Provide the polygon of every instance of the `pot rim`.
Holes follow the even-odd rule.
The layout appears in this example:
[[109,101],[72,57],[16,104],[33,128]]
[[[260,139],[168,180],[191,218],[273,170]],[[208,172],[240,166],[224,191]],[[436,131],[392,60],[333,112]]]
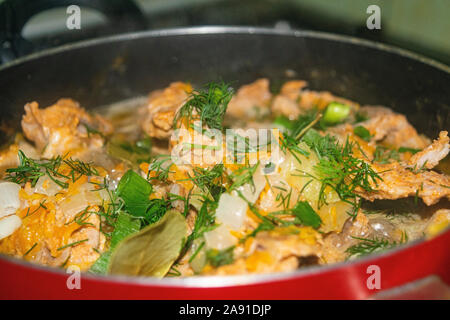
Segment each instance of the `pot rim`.
[[234,34],[247,34],[289,36],[299,38],[312,38],[328,40],[347,43],[366,47],[395,54],[418,61],[450,74],[450,66],[443,63],[414,52],[394,46],[370,40],[363,39],[346,35],[342,35],[318,31],[290,29],[292,30],[281,30],[272,28],[258,27],[234,26],[200,26],[196,27],[184,27],[164,29],[140,31],[101,37],[87,40],[79,41],[51,48],[27,55],[6,63],[0,67],[0,72],[11,67],[44,57],[60,53],[74,49],[78,49],[106,43],[140,39],[151,37],[165,37],[189,35]]

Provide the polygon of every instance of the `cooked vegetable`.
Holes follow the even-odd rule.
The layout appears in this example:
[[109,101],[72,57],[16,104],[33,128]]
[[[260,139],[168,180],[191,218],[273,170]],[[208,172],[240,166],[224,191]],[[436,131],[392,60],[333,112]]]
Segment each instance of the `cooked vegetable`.
[[218,267],[232,263],[234,259],[233,256],[233,251],[235,247],[233,246],[223,250],[211,249],[207,251],[206,256],[207,262],[211,264],[214,267]]
[[169,210],[160,221],[146,227],[139,232],[128,237],[120,242],[112,254],[108,270],[112,274],[132,275],[161,277],[165,276],[180,254],[183,242],[186,237],[187,229],[185,218],[180,213],[175,210]]
[[147,211],[150,205],[149,197],[152,191],[152,187],[150,183],[143,178],[138,174],[132,170],[128,170],[125,174],[121,179],[118,186],[116,191],[118,196],[122,198],[125,204],[125,207],[130,214],[137,217],[147,217]]
[[139,220],[131,216],[124,212],[120,212],[117,219],[115,223],[115,227],[111,237],[110,246],[109,250],[101,255],[99,259],[92,266],[89,271],[93,273],[105,274],[107,272],[109,263],[110,262],[111,254],[119,243],[124,239],[132,234],[136,233],[140,230],[141,224]]
[[151,150],[152,145],[151,141],[148,137],[137,141],[133,143],[125,140],[115,139],[111,139],[107,144],[107,151],[109,155],[115,158],[119,159],[128,163],[136,169],[138,164],[142,162],[150,160]]
[[371,134],[370,133],[365,127],[361,126],[356,126],[354,129],[354,134],[355,134],[364,140],[368,142],[369,142],[371,138]]
[[311,227],[318,229],[322,221],[320,217],[313,209],[309,203],[305,201],[299,201],[292,210],[292,212],[300,221],[303,225],[308,226],[313,226]]
[[21,226],[22,222],[20,218],[18,216],[14,215],[10,215],[0,219],[0,240],[9,236],[10,235]]
[[326,125],[333,125],[339,123],[343,121],[347,118],[350,113],[351,107],[347,105],[335,102],[331,102],[326,108],[324,113],[323,120]]
[[7,215],[14,214],[20,206],[20,202],[19,195],[20,185],[10,182],[0,182],[0,218]]

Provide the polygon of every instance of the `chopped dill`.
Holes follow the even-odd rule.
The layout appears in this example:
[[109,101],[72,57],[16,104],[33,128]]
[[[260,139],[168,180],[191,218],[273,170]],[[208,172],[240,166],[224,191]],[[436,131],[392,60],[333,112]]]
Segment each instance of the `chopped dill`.
[[372,162],[374,162],[382,164],[387,164],[391,162],[392,162],[392,160],[396,161],[400,160],[398,151],[393,149],[389,149],[385,147],[381,146],[377,146],[375,150],[374,155]]
[[243,166],[239,168],[229,175],[232,182],[231,186],[229,187],[229,191],[235,190],[236,189],[246,184],[250,184],[254,190],[255,187],[253,179],[253,175],[254,175],[259,165],[259,161],[254,165],[253,166],[249,165]]
[[176,265],[172,265],[166,276],[169,277],[178,277],[182,275],[180,271],[174,266]]
[[37,245],[39,243],[35,242],[29,250],[27,250],[23,256],[24,257],[28,255]]
[[233,91],[229,85],[224,83],[218,83],[210,82],[205,88],[192,92],[188,100],[179,110],[174,119],[173,127],[178,127],[182,119],[188,119],[189,122],[193,122],[190,120],[200,120],[202,123],[211,129],[223,130],[223,120],[228,104],[232,97]]
[[223,250],[211,249],[207,250],[206,255],[207,262],[212,266],[217,268],[221,266],[226,265],[233,263],[234,259],[233,254],[234,246],[232,246],[228,248]]
[[214,201],[209,198],[205,196],[203,199],[203,203],[197,215],[192,232],[187,238],[184,245],[184,253],[190,248],[194,240],[200,238],[206,232],[211,231],[218,226],[215,222],[215,211],[217,208],[218,202]]
[[[19,158],[19,167],[6,169],[7,176],[4,178],[18,184],[23,184],[30,181],[32,187],[35,186],[40,178],[46,175],[54,182],[63,188],[68,188],[68,183],[61,180],[62,179],[71,180],[74,182],[78,180],[81,176],[85,175],[89,176],[98,175],[98,171],[89,163],[84,162],[70,158],[65,159],[65,157],[58,156],[48,160],[37,160],[27,157],[23,151],[19,150],[18,154]],[[70,169],[68,174],[61,173],[60,170],[62,165],[67,165]]]
[[376,252],[381,251],[392,248],[400,244],[408,242],[408,235],[404,230],[401,237],[400,242],[392,241],[382,238],[375,238],[371,239],[369,238],[351,237],[354,239],[359,240],[359,243],[349,247],[346,251],[349,255],[349,257],[358,257],[367,255]]
[[172,164],[171,157],[170,155],[160,155],[155,157],[151,163],[149,164],[149,168],[147,174],[147,180],[152,181],[150,180],[166,181],[170,173],[174,172],[169,170]]
[[204,240],[200,245],[191,256],[192,257],[190,257],[188,262],[191,263],[195,258],[201,250],[205,245],[206,243]]
[[190,180],[204,192],[209,192],[214,199],[214,200],[218,201],[220,196],[225,190],[223,186],[224,182],[224,172],[225,168],[223,164],[216,164],[213,168],[209,169],[208,168],[194,167],[193,170],[193,177],[189,173],[189,178],[186,180]]
[[69,247],[72,247],[80,244],[89,240],[90,239],[84,239],[79,241],[78,241],[65,245],[61,247],[57,248],[57,252],[58,251],[65,249]]
[[304,174],[320,181],[322,185],[319,194],[319,209],[322,205],[327,204],[325,190],[328,187],[332,188],[339,195],[340,199],[351,204],[355,207],[357,206],[358,198],[354,190],[361,189],[369,192],[373,190],[370,183],[377,183],[377,180],[381,180],[381,177],[373,170],[369,164],[362,160],[353,156],[353,150],[356,144],[347,140],[342,147],[334,137],[328,135],[322,136],[311,128],[303,139],[311,149],[315,151],[319,159],[319,163],[314,166],[317,177],[305,172]]

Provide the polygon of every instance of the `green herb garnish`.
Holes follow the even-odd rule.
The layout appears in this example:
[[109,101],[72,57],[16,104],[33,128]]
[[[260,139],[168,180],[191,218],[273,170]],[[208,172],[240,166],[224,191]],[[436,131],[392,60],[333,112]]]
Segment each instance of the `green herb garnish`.
[[206,88],[192,92],[188,100],[179,110],[174,119],[174,127],[178,127],[180,120],[184,119],[188,119],[189,123],[192,120],[200,120],[202,124],[212,129],[222,130],[223,126],[223,120],[228,104],[232,97],[233,91],[230,86],[224,83],[210,83]]
[[322,221],[320,217],[313,209],[308,202],[304,201],[299,201],[294,207],[291,211],[293,215],[300,220],[300,221],[303,225],[310,226],[316,229],[321,225]]
[[122,198],[125,204],[126,209],[131,215],[141,217],[145,217],[149,204],[149,197],[152,191],[152,186],[148,181],[132,170],[128,170],[123,176],[120,181],[116,191],[117,195]]
[[310,129],[305,136],[303,140],[317,155],[319,159],[319,163],[314,166],[316,176],[303,172],[306,176],[319,180],[322,184],[319,194],[319,209],[323,204],[327,204],[325,193],[325,189],[329,187],[336,191],[336,192],[342,200],[351,204],[356,207],[359,201],[355,191],[358,187],[368,192],[373,191],[371,183],[377,183],[377,180],[381,180],[381,177],[373,170],[369,164],[362,160],[353,156],[353,150],[356,144],[347,139],[345,144],[341,146],[334,137],[328,136],[322,136],[314,130]]
[[369,131],[365,127],[361,126],[356,126],[353,131],[355,132],[353,133],[365,141],[369,142],[372,136],[371,135]]
[[206,258],[210,265],[217,268],[221,266],[226,265],[233,263],[234,259],[233,254],[234,246],[232,246],[228,248],[223,250],[211,249],[206,251]]
[[[356,257],[368,255],[375,252],[384,250],[389,249],[399,244],[394,241],[392,242],[386,239],[380,238],[368,239],[370,238],[351,237],[360,241],[359,243],[348,248],[345,252],[349,254],[349,257],[355,256]],[[405,232],[402,236],[402,243],[407,241],[407,236]]]
[[421,149],[410,148],[404,147],[400,147],[398,150],[398,152],[402,153],[409,152],[413,154],[417,154],[416,153],[421,151]]
[[[50,179],[63,188],[68,188],[68,183],[60,179],[72,180],[74,182],[84,175],[89,176],[98,176],[98,172],[91,164],[70,158],[64,159],[65,157],[58,156],[49,160],[37,160],[27,157],[23,151],[19,150],[18,154],[19,158],[19,167],[6,169],[6,175],[5,179],[13,182],[19,184],[30,182],[32,187],[35,186],[40,177],[47,175]],[[62,165],[67,165],[70,169],[69,174],[63,174],[59,171]]]

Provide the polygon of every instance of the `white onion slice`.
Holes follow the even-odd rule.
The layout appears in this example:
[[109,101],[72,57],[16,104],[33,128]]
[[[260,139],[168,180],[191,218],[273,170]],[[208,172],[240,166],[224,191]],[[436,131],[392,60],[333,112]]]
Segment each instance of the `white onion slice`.
[[249,183],[246,184],[237,188],[242,194],[245,199],[249,202],[253,204],[254,204],[257,199],[258,199],[260,194],[264,188],[266,184],[266,180],[259,167],[254,174],[253,177],[253,181],[254,185]]
[[0,217],[7,216],[15,213],[18,208],[19,210],[20,206],[19,192],[21,188],[18,184],[11,182],[0,182]]
[[60,186],[47,176],[40,177],[34,188],[34,193],[44,194],[48,196],[52,196],[59,192],[62,188],[61,186]]
[[224,225],[221,225],[213,230],[205,233],[204,236],[206,243],[207,247],[212,249],[223,250],[232,246],[238,242],[237,238],[230,234],[230,230]]
[[77,214],[81,212],[87,208],[89,204],[84,192],[79,192],[73,196],[67,198],[63,201],[61,202],[59,207],[63,213],[66,218],[66,221],[72,220],[75,216]]
[[233,230],[239,230],[243,225],[248,207],[248,203],[237,195],[231,195],[227,193],[223,193],[220,197],[218,207],[216,211],[216,217],[217,221],[223,224]]
[[11,215],[0,219],[0,240],[9,236],[16,230],[21,226],[22,222],[20,218],[16,215]]

